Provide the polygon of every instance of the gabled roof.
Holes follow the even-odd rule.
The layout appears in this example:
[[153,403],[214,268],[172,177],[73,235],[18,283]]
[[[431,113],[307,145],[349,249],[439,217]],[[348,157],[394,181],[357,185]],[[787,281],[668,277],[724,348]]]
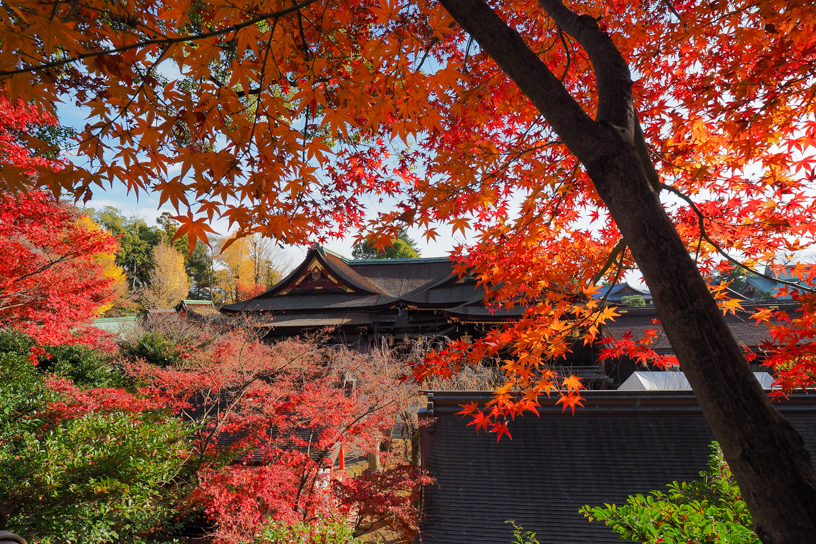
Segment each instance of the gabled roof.
[[206,300],[200,300],[184,299],[179,304],[177,308],[181,315],[187,315],[191,317],[195,316],[209,318],[215,317],[220,315],[217,308],[213,305],[212,301]]
[[365,308],[378,309],[400,306],[412,306],[438,309],[451,308],[483,299],[486,291],[469,278],[461,280],[454,272],[454,262],[447,258],[413,259],[348,260],[316,246],[309,250],[301,264],[285,278],[266,292],[244,302],[223,306],[222,311],[232,313],[241,311],[258,312],[288,312],[341,311]]
[[601,286],[593,295],[593,299],[602,299],[605,295],[608,302],[620,302],[621,298],[627,296],[639,295],[646,301],[652,301],[652,296],[647,286],[643,288],[633,286],[626,282],[613,285],[609,285]]

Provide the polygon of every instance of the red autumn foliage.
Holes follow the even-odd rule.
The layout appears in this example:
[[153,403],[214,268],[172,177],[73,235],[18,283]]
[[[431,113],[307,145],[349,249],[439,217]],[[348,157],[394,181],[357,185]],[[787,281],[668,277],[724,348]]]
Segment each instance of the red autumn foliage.
[[28,195],[0,193],[0,244],[3,254],[0,264],[0,325],[17,329],[30,335],[42,344],[94,344],[104,339],[101,331],[90,326],[98,308],[115,298],[117,294],[112,288],[114,280],[105,276],[102,267],[95,259],[96,254],[116,252],[118,248],[115,238],[102,229],[90,229],[80,224],[78,215],[66,205],[56,202],[52,197],[41,192],[32,191]]
[[[79,224],[79,215],[69,207],[40,191],[12,194],[0,190],[0,245],[2,252],[0,263],[0,325],[12,327],[27,333],[43,344],[94,343],[100,340],[99,331],[85,326],[95,317],[95,310],[116,296],[111,288],[114,280],[105,277],[99,264],[95,262],[93,255],[118,251],[116,239],[100,229],[93,230]],[[30,145],[33,132],[40,127],[57,125],[57,120],[52,114],[19,101],[14,103],[0,94],[0,164],[20,169],[27,175],[36,177],[47,171],[59,171],[64,163],[33,154]]]
[[58,394],[58,399],[49,405],[50,416],[56,421],[66,419],[79,418],[89,414],[105,414],[118,412],[135,413],[147,411],[159,410],[166,408],[165,403],[161,400],[133,394],[118,388],[99,388],[81,389],[75,386],[72,381],[66,378],[51,378],[47,380],[48,388]]
[[58,161],[31,154],[30,132],[38,127],[46,125],[54,126],[58,122],[54,115],[35,106],[18,101],[14,102],[8,100],[4,95],[0,93],[0,164],[6,164],[23,169],[26,173],[33,174],[35,167],[45,167],[51,169],[59,169],[62,164]]
[[[91,185],[120,180],[131,190],[154,189],[179,209],[181,232],[192,241],[207,238],[206,217],[223,216],[245,233],[259,233],[290,242],[335,236],[366,224],[365,198],[394,198],[399,206],[372,220],[371,239],[387,240],[407,223],[436,238],[438,221],[451,225],[454,234],[473,227],[479,243],[461,250],[482,282],[496,291],[495,305],[529,302],[524,320],[472,346],[472,355],[450,350],[455,363],[432,362],[416,370],[418,378],[484,354],[513,353],[506,375],[512,386],[534,394],[562,389],[560,381],[544,369],[569,349],[572,330],[594,341],[598,324],[612,317],[586,296],[601,279],[611,280],[626,267],[638,266],[650,280],[661,316],[713,429],[747,497],[763,540],[785,542],[788,528],[816,521],[816,480],[807,454],[792,452],[798,439],[778,425],[699,275],[731,267],[736,256],[750,267],[761,267],[812,245],[816,236],[814,192],[816,9],[809,0],[559,1],[306,1],[278,11],[261,1],[238,5],[214,3],[195,12],[173,3],[136,2],[133,7],[97,0],[75,4],[19,0],[9,4],[21,14],[3,19],[0,78],[12,95],[52,108],[81,67],[97,84],[75,94],[89,117],[78,152],[88,158],[88,168],[64,169],[50,184],[82,197]],[[785,387],[810,383],[804,344],[812,343],[806,319],[777,329],[777,369],[807,365]],[[734,380],[722,384],[705,357],[716,350],[717,363],[733,370]],[[195,82],[151,78],[163,61]],[[738,418],[755,408],[767,422],[752,428]],[[766,449],[759,427],[787,446]],[[802,295],[801,311],[813,314],[813,297]],[[108,20],[132,21],[126,34]],[[775,467],[752,480],[753,466]],[[803,539],[816,540],[816,526],[811,525]],[[692,324],[705,321],[712,325],[692,333]],[[27,181],[8,176],[10,187]],[[497,403],[512,398],[500,390]]]
[[[382,474],[351,478],[332,469],[341,443],[346,451],[377,452],[382,441],[388,440],[399,410],[410,400],[410,389],[396,384],[396,364],[380,356],[362,356],[343,349],[325,348],[293,340],[269,346],[242,329],[215,335],[205,331],[189,339],[199,347],[188,348],[181,364],[163,369],[135,360],[126,365],[127,372],[144,385],[138,394],[170,408],[178,416],[198,424],[191,446],[192,455],[188,462],[198,481],[189,501],[203,508],[216,525],[219,542],[240,542],[261,530],[270,521],[285,522],[308,521],[340,511],[358,521],[361,529],[372,525],[369,518],[376,516],[378,522],[409,533],[417,523],[417,514],[410,501],[418,486],[429,481],[417,468],[391,456]],[[362,489],[376,490],[376,494],[366,499]]]
[[266,284],[248,284],[238,280],[236,282],[236,300],[240,301],[249,299],[264,293],[266,290]]

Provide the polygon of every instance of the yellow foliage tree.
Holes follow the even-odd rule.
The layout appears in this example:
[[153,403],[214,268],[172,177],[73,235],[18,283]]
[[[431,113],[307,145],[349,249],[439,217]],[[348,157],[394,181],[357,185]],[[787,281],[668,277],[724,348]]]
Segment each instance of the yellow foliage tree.
[[217,240],[215,244],[217,254],[214,259],[217,267],[214,275],[215,291],[220,293],[221,302],[235,302],[261,293],[268,287],[280,280],[291,263],[289,259],[273,240],[256,234],[238,239],[227,245],[236,236],[232,235]]
[[[122,268],[116,265],[116,253],[98,253],[92,256],[95,261],[102,269],[104,277],[114,280],[110,288],[115,294],[115,298],[111,297],[110,301],[100,306],[96,311],[97,316],[103,316],[114,308],[126,312],[132,309],[132,303],[129,301],[127,279]],[[103,228],[89,217],[84,215],[77,221],[82,229],[93,232]]]
[[144,308],[172,308],[188,295],[189,289],[189,279],[186,273],[183,255],[163,241],[153,249],[153,255],[154,267],[150,274],[150,284],[141,293],[141,303]]

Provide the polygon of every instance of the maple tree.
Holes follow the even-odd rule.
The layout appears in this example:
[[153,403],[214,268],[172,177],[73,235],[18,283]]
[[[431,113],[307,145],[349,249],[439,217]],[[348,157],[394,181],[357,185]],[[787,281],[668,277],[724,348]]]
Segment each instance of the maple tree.
[[[461,363],[512,351],[504,367],[508,380],[484,415],[493,431],[504,434],[506,418],[536,406],[536,395],[559,391],[565,409],[580,403],[579,385],[566,385],[545,366],[571,349],[574,329],[590,342],[615,311],[589,297],[600,279],[613,280],[627,267],[638,266],[647,281],[677,358],[655,359],[658,364],[681,364],[741,486],[763,542],[816,540],[816,479],[800,437],[777,413],[757,385],[718,308],[736,308],[722,285],[710,289],[701,276],[783,259],[813,242],[814,99],[814,5],[805,1],[649,2],[540,0],[536,3],[479,0],[401,1],[205,2],[65,3],[6,1],[0,31],[0,80],[8,94],[47,110],[66,93],[90,114],[78,142],[78,155],[87,159],[56,171],[34,164],[35,172],[3,163],[0,175],[11,190],[38,185],[84,198],[95,188],[122,181],[133,191],[153,190],[178,210],[179,230],[192,244],[208,236],[207,220],[220,215],[236,226],[239,237],[260,233],[292,244],[339,235],[363,226],[380,249],[407,224],[437,237],[438,222],[448,223],[455,233],[475,229],[478,243],[460,250],[463,271],[473,271],[491,290],[493,305],[524,304],[524,319],[475,343],[455,345],[417,368],[416,377],[453,373]],[[756,316],[776,324],[775,338],[766,346],[787,390],[814,385],[814,303],[809,290],[793,294],[804,310],[793,316],[769,308]],[[366,224],[364,203],[370,196],[398,203]],[[795,277],[813,283],[814,266],[795,266]],[[651,359],[646,338],[634,351]]]
[[[401,461],[398,455],[390,455],[381,473],[354,477],[332,474],[332,465],[341,445],[345,451],[375,451],[380,442],[389,436],[397,415],[414,391],[396,382],[398,366],[380,355],[364,356],[342,349],[322,348],[310,343],[291,340],[271,346],[263,343],[249,331],[239,329],[215,335],[204,328],[189,328],[176,344],[183,352],[172,364],[159,368],[136,359],[126,364],[127,372],[145,384],[140,393],[171,408],[185,420],[197,422],[191,440],[191,452],[186,464],[197,480],[189,501],[203,508],[215,524],[219,542],[245,542],[267,530],[270,524],[295,524],[329,517],[336,511],[357,519],[358,535],[368,532],[375,521],[410,534],[417,524],[417,513],[411,505],[421,485],[431,481],[417,467]],[[354,387],[348,389],[344,381],[353,379]]]
[[[98,332],[86,325],[110,307],[123,288],[122,273],[113,262],[113,256],[118,248],[116,240],[92,221],[41,191],[15,195],[0,189],[0,245],[3,249],[0,265],[0,324],[13,327],[33,335],[39,340],[54,343],[94,343],[100,338]],[[63,166],[59,160],[43,153],[33,152],[28,140],[41,132],[44,127],[57,126],[56,117],[34,106],[12,101],[0,93],[0,161],[33,174],[36,168],[44,168],[50,171],[58,170]]]
[[[405,461],[400,453],[380,452],[385,459],[380,472],[354,476],[333,465],[341,447],[349,456],[376,450],[390,435],[400,410],[416,395],[416,390],[394,380],[403,367],[383,355],[369,356],[292,340],[272,346],[260,342],[250,329],[221,330],[177,317],[174,321],[152,322],[145,332],[173,339],[162,347],[167,356],[143,358],[144,352],[125,350],[119,355],[103,354],[84,347],[43,345],[15,331],[0,331],[0,371],[5,408],[0,417],[0,456],[6,469],[0,477],[0,524],[41,540],[81,535],[92,543],[162,534],[202,513],[219,542],[261,542],[311,526],[315,534],[360,535],[383,526],[411,535],[419,517],[414,505],[421,486],[432,481],[414,464]],[[29,353],[37,353],[39,365],[32,365]]]
[[[120,312],[129,306],[129,298],[127,280],[124,270],[116,264],[117,253],[108,252],[94,254],[94,261],[100,266],[102,276],[111,280],[110,288],[113,292],[110,301],[96,309],[96,314],[100,316],[105,315],[111,317],[111,311],[114,307],[118,308],[113,312]],[[82,215],[79,220],[83,229],[92,231],[103,229],[100,225],[96,223],[88,215]]]
[[41,192],[32,192],[27,195],[13,196],[0,192],[0,244],[3,248],[3,258],[0,263],[0,324],[29,333],[40,341],[54,344],[93,343],[102,340],[99,330],[89,326],[116,299],[121,282],[121,272],[110,262],[117,248],[116,241],[109,233],[83,220],[66,205],[55,202],[51,196]]

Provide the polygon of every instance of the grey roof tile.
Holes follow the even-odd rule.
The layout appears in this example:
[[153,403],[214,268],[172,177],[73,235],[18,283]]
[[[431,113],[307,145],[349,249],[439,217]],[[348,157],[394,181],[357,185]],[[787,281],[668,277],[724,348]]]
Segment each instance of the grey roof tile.
[[[633,340],[637,340],[643,337],[646,330],[656,330],[658,334],[658,342],[652,347],[657,351],[671,351],[672,347],[660,324],[652,323],[658,316],[654,308],[639,309],[625,308],[616,308],[621,315],[602,327],[602,332],[605,336],[620,340],[626,333],[631,331]],[[768,338],[769,330],[768,326],[763,324],[757,325],[755,320],[750,319],[750,312],[737,312],[736,316],[729,313],[725,318],[728,325],[738,342],[748,347],[756,347]]]
[[[479,393],[435,393],[433,416],[437,419],[422,435],[422,462],[436,482],[425,489],[421,532],[415,541],[427,544],[509,544],[512,540],[511,527],[504,522],[513,519],[527,530],[535,532],[541,544],[608,543],[620,542],[617,535],[601,522],[590,523],[577,511],[584,505],[623,504],[629,495],[665,489],[670,482],[695,480],[706,467],[712,435],[691,394],[584,392],[587,408],[577,410],[574,416],[561,413],[560,408],[540,410],[543,415],[518,417],[510,426],[513,439],[497,442],[495,434],[478,433],[454,412]],[[810,398],[804,407],[796,405],[800,398],[780,408],[803,436],[811,451],[816,451],[816,407]],[[446,395],[454,400],[445,405],[442,398]],[[642,401],[640,407],[634,405],[639,397]]]

